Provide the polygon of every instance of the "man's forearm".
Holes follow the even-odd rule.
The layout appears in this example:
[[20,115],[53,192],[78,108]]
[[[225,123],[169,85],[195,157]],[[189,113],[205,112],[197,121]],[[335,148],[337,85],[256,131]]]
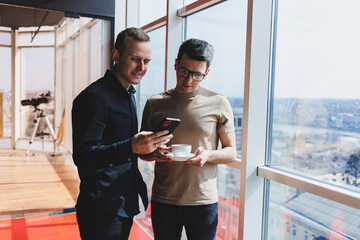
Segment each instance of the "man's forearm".
[[229,163],[235,160],[236,158],[236,151],[235,147],[225,147],[225,148],[218,150],[209,150],[209,158],[207,162],[215,164],[224,164]]

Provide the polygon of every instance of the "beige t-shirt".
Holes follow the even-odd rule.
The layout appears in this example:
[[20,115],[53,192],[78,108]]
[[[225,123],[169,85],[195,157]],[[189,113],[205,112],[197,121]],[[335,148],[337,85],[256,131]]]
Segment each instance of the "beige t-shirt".
[[[231,106],[225,97],[200,87],[194,93],[186,94],[181,94],[176,92],[172,89],[152,97],[148,99],[143,113],[142,130],[146,130],[153,131],[159,124],[164,117],[181,118],[181,123],[173,133],[173,137],[167,145],[178,143],[191,144],[193,153],[200,146],[208,150],[214,150],[218,148],[219,140],[218,132],[230,133],[235,131]],[[205,163],[202,168],[180,162],[174,162],[155,163],[155,177],[152,192],[152,199],[158,202],[176,205],[196,205],[211,204],[218,201],[217,184],[217,164]]]

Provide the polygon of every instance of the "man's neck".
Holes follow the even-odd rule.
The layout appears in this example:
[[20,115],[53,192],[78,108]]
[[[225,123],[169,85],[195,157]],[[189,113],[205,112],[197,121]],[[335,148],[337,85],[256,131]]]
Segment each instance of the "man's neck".
[[123,87],[125,89],[128,91],[131,85],[131,84],[126,81],[120,76],[120,73],[119,75],[114,67],[112,70],[112,72],[115,77],[120,83]]

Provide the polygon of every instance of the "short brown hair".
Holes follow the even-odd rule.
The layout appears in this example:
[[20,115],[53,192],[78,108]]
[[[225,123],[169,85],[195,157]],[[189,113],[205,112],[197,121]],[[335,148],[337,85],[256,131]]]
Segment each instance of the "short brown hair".
[[214,53],[214,49],[212,45],[206,41],[198,39],[191,38],[182,43],[182,44],[179,49],[177,57],[177,61],[180,61],[183,54],[187,54],[188,57],[193,60],[202,61],[206,61],[208,69],[213,59]]
[[132,28],[128,28],[120,32],[117,36],[115,44],[115,47],[119,52],[121,54],[124,44],[125,40],[129,37],[134,39],[134,40],[146,42],[150,41],[150,38],[148,34],[143,30],[139,28],[131,27]]

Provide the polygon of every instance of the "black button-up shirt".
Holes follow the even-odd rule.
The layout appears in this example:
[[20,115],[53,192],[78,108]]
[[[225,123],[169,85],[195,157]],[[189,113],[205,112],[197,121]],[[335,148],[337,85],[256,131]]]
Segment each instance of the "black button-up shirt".
[[128,92],[114,76],[109,69],[104,77],[91,84],[76,97],[73,103],[72,115],[73,133],[73,160],[78,169],[81,182],[80,185],[80,192],[77,203],[77,208],[90,208],[117,214],[123,217],[131,217],[139,213],[138,198],[138,193],[141,196],[145,207],[147,206],[147,193],[145,184],[138,169],[137,161],[138,155],[132,152],[131,140],[133,136],[138,130],[135,101],[134,97],[135,89],[131,85]]

